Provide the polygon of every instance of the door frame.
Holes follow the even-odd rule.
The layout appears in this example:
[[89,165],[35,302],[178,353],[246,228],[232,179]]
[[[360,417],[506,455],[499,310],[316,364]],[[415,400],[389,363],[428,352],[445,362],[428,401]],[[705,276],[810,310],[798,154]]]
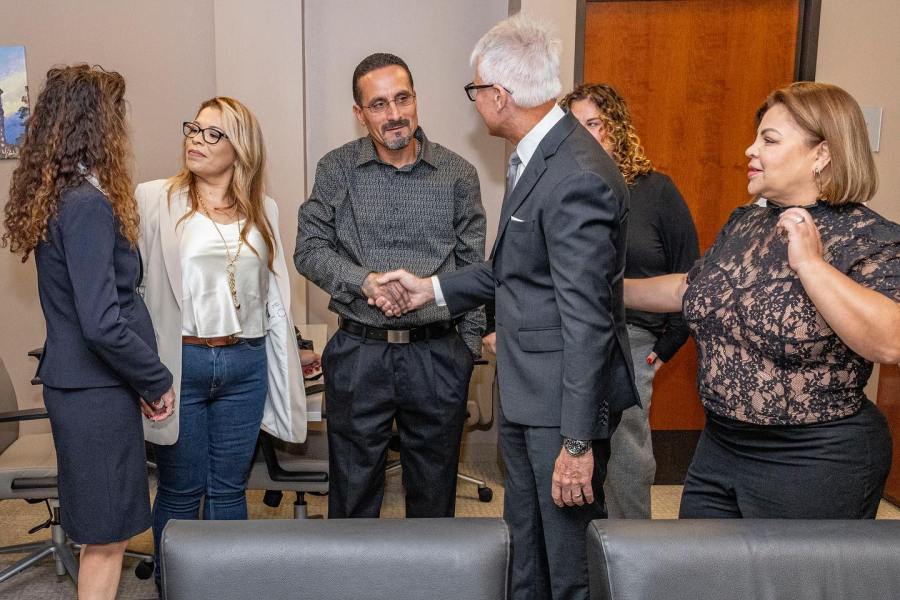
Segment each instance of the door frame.
[[[799,6],[798,37],[796,45],[795,70],[794,77],[795,81],[814,81],[816,73],[818,44],[821,10],[821,0],[799,0]],[[576,13],[575,48],[574,81],[576,86],[583,83],[584,71],[584,61],[586,8],[587,2],[619,2],[628,0],[577,0]],[[642,1],[670,1],[668,0],[638,0]]]

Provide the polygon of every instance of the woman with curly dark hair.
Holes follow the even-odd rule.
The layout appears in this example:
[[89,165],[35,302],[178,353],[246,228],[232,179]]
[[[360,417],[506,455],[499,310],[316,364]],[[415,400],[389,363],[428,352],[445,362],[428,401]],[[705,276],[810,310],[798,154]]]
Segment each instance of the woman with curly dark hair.
[[137,245],[139,218],[128,166],[129,149],[125,118],[125,83],[121,74],[83,65],[51,69],[28,124],[18,168],[14,171],[4,217],[2,244],[25,259],[34,251],[37,269],[39,294],[46,322],[47,336],[38,372],[44,384],[44,397],[56,446],[62,527],[74,541],[81,543],[78,595],[81,600],[115,599],[126,541],[151,525],[141,414],[154,421],[168,418],[173,407],[172,374],[160,363],[149,313],[135,290],[142,276]]
[[[697,234],[690,212],[676,186],[668,176],[656,170],[646,156],[633,126],[627,105],[615,89],[605,84],[585,84],[577,87],[559,103],[584,125],[616,163],[629,188],[630,200],[625,278],[644,278],[687,270],[699,256]],[[608,513],[611,518],[651,518],[650,490],[655,476],[656,465],[653,454],[649,421],[649,413],[654,375],[659,367],[671,358],[685,342],[689,332],[680,313],[658,314],[629,309],[625,313],[637,385],[642,405],[624,411],[621,421],[611,439],[611,453],[604,489]]]

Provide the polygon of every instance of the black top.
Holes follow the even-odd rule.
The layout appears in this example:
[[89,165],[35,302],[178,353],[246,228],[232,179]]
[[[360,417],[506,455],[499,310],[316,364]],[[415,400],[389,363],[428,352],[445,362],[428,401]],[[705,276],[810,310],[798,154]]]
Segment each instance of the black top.
[[[850,349],[821,317],[788,262],[786,240],[776,227],[783,207],[751,205],[736,209],[710,249],[688,274],[688,287],[684,296],[684,313],[698,347],[698,388],[703,405],[711,412],[735,420],[764,425],[790,425],[832,421],[855,413],[867,399],[863,391],[873,365]],[[857,203],[834,207],[821,202],[809,209],[822,239],[825,261],[858,283],[900,302],[900,226]]]
[[57,216],[49,221],[47,240],[39,244],[35,251],[40,301],[46,322],[47,337],[37,375],[50,387],[68,389],[128,385],[148,401],[156,400],[172,386],[172,375],[160,362],[150,315],[142,298],[134,292],[141,279],[141,262],[138,252],[122,234],[110,204],[104,194],[88,182],[62,193]]
[[[663,173],[655,171],[639,177],[629,189],[630,199],[625,277],[638,279],[673,273],[683,273],[688,271],[699,257],[698,237],[690,211],[672,180]],[[689,331],[680,313],[653,313],[626,309],[626,322],[650,331],[658,338],[653,349],[661,360],[668,361],[686,341]]]

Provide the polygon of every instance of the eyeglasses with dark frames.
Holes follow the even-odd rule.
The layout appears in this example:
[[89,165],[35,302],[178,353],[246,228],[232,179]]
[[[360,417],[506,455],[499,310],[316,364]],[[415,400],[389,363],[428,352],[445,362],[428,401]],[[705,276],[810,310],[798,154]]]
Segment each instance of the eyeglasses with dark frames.
[[476,84],[473,81],[463,87],[465,91],[469,100],[475,102],[478,90],[498,86],[509,94],[511,94],[510,90],[501,85],[492,83],[486,84]]
[[380,99],[375,101],[368,105],[364,105],[363,108],[368,109],[371,113],[376,114],[386,111],[390,104],[393,103],[398,107],[405,107],[410,105],[415,101],[416,95],[415,93],[409,93],[403,92],[398,94],[391,100]]
[[200,134],[203,140],[208,144],[213,145],[218,143],[223,138],[228,139],[227,134],[220,130],[212,127],[202,128],[195,122],[183,122],[183,135],[188,138],[193,138]]

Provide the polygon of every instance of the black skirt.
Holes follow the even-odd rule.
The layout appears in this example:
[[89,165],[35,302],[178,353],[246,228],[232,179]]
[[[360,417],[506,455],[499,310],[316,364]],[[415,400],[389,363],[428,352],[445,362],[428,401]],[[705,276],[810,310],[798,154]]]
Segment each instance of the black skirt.
[[49,414],[58,462],[58,482],[61,524],[66,532],[74,541],[84,544],[102,544],[124,541],[149,528],[151,524],[148,478],[141,416],[138,396],[128,387],[112,387],[77,389],[61,389],[44,386],[44,401]]

